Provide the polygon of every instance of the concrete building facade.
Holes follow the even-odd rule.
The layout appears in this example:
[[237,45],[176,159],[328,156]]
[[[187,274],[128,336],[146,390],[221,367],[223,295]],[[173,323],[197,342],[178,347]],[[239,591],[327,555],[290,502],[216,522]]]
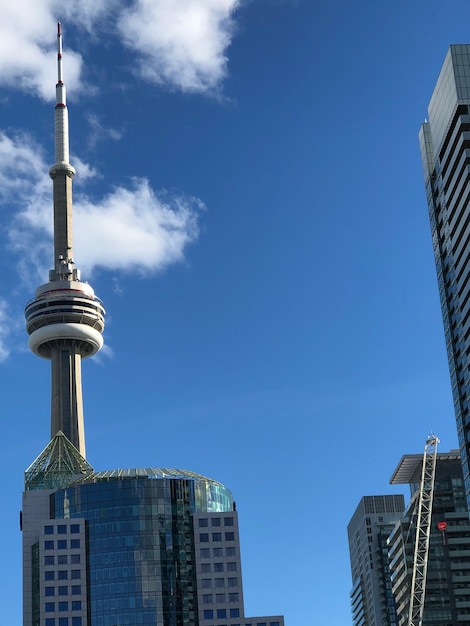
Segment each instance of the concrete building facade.
[[391,626],[396,624],[395,605],[392,594],[387,551],[387,539],[396,522],[403,514],[405,507],[403,495],[381,495],[377,496],[364,496],[359,503],[348,525],[348,537],[353,587],[350,595],[353,626]]

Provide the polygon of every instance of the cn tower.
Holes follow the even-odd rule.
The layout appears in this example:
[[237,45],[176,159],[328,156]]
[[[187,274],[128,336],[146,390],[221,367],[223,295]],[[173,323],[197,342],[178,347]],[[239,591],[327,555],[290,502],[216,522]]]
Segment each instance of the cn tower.
[[59,22],[57,37],[58,54],[57,58],[58,78],[56,88],[56,102],[54,116],[55,146],[55,162],[49,172],[53,185],[54,241],[54,268],[49,273],[49,281],[38,288],[34,299],[25,309],[26,327],[29,337],[29,348],[37,355],[51,361],[52,386],[51,401],[51,439],[61,430],[85,458],[85,445],[81,371],[81,360],[98,352],[103,344],[102,334],[104,327],[104,307],[89,284],[80,280],[80,270],[75,267],[73,259],[72,202],[72,182],[76,171],[69,162],[68,112],[66,102],[66,89],[63,81],[62,62],[62,34]]

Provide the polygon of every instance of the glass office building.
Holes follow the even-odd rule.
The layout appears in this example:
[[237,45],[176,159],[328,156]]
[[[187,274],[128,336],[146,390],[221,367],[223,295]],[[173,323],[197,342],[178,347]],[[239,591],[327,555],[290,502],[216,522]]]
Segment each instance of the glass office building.
[[470,251],[470,56],[470,45],[451,45],[447,54],[429,105],[428,120],[421,127],[419,135],[429,213],[451,380],[460,452],[463,468],[464,483],[468,501],[470,502]]
[[22,516],[25,602],[24,609],[24,625],[33,626],[236,626],[284,626],[282,616],[247,618],[244,611],[237,512],[230,491],[220,483],[189,471],[153,468],[96,472],[62,433],[58,433],[26,472]]

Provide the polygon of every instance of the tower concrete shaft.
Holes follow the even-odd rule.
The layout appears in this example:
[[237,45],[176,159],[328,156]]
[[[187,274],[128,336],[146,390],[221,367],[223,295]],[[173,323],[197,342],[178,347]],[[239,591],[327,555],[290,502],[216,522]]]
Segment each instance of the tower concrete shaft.
[[89,284],[80,281],[80,272],[74,265],[73,254],[72,205],[72,180],[76,172],[69,162],[68,112],[66,102],[66,93],[62,71],[62,36],[60,24],[58,24],[58,76],[54,117],[55,151],[55,162],[49,173],[53,183],[54,231],[54,268],[49,273],[49,282],[37,288],[35,299],[25,308],[26,326],[29,336],[29,347],[38,356],[51,360],[51,439],[61,430],[84,457],[85,455],[85,442],[81,374],[81,359],[96,353],[103,345],[102,333],[104,328],[104,307]]

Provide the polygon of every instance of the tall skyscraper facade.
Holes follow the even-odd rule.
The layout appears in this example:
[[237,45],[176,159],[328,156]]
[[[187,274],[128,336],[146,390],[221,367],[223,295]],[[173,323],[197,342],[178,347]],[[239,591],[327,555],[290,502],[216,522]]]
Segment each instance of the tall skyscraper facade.
[[470,502],[470,251],[470,56],[470,45],[451,45],[448,51],[428,108],[428,120],[421,126],[419,137],[440,297],[450,372],[455,413],[467,500]]
[[[431,527],[423,619],[422,626],[470,626],[470,524],[463,481],[463,475],[459,452],[455,450],[448,453],[438,453],[437,457],[431,523]],[[417,505],[422,470],[423,454],[404,455],[391,478],[391,484],[410,484],[411,499],[401,520],[395,526],[388,539],[389,562],[393,594],[396,604],[398,626],[406,626],[408,622],[413,563],[416,533]]]
[[75,173],[68,156],[68,118],[62,72],[62,38],[59,24],[58,37],[58,74],[55,115],[55,163],[50,171],[54,197],[54,269],[50,271],[49,282],[38,288],[35,299],[26,307],[25,313],[30,347],[34,353],[52,361],[51,441],[25,472],[21,520],[23,539],[23,625],[31,626],[284,626],[283,616],[245,617],[244,608],[237,510],[231,492],[219,482],[186,470],[151,468],[95,472],[85,457],[84,427],[81,382],[81,360],[101,349],[105,309],[89,285],[81,281],[72,256],[72,180]]
[[404,495],[381,495],[377,496],[364,496],[359,503],[348,525],[348,537],[353,587],[350,594],[353,626],[393,626],[396,622],[396,611],[392,592],[387,550],[387,539],[395,524],[402,516],[405,508]]

